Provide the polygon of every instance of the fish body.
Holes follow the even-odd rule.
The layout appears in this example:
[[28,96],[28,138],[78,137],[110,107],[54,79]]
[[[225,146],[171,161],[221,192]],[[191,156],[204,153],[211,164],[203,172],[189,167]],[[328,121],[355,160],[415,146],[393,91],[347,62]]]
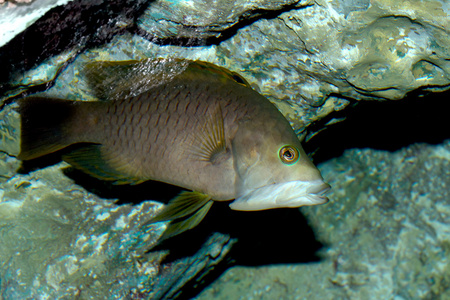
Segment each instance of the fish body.
[[[20,110],[22,117],[22,135],[20,159],[29,160],[79,143],[80,147],[62,156],[68,163],[96,177],[121,183],[138,183],[149,180],[157,180],[192,190],[174,199],[154,221],[174,220],[172,232],[168,233],[168,237],[193,227],[202,219],[213,201],[234,200],[230,207],[237,210],[257,210],[281,207],[293,207],[325,203],[328,199],[323,195],[329,188],[305,153],[289,123],[273,104],[250,87],[243,77],[224,69],[204,62],[181,62],[186,65],[177,75],[160,83],[147,79],[144,73],[137,82],[142,91],[134,95],[118,96],[105,89],[105,80],[111,76],[111,68],[122,74],[145,64],[149,61],[129,61],[115,65],[111,63],[91,65],[86,76],[97,89],[99,97],[114,100],[89,102],[31,97],[20,100]],[[133,90],[129,85],[122,89]]]

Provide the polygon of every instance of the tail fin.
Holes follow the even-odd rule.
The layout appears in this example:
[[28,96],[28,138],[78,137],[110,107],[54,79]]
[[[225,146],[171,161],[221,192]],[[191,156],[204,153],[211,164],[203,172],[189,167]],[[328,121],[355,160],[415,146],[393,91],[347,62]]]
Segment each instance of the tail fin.
[[18,100],[19,112],[21,116],[21,150],[18,158],[22,160],[30,160],[59,150],[69,145],[68,136],[68,130],[70,125],[70,121],[75,112],[74,101],[37,97],[31,97]]

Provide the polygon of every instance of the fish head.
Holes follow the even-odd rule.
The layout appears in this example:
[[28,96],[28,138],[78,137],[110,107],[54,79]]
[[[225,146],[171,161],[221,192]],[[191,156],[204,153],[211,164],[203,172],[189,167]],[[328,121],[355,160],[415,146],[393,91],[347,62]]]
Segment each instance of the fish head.
[[233,141],[233,157],[236,174],[235,186],[236,192],[236,198],[230,205],[231,209],[248,211],[287,207],[296,207],[321,204],[328,202],[328,198],[324,195],[331,187],[324,181],[320,172],[305,153],[297,137],[287,121],[283,117],[283,121],[257,125],[251,123],[241,128]]

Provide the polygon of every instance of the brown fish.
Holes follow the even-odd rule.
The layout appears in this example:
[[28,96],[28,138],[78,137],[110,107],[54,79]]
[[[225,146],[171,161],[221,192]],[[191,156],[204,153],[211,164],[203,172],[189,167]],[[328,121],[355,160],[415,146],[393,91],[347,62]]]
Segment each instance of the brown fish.
[[[271,102],[258,93],[238,74],[205,62],[179,61],[174,63],[179,72],[169,78],[148,71],[148,65],[158,65],[152,60],[117,62],[100,62],[88,64],[85,69],[87,78],[99,97],[111,101],[74,101],[36,97],[31,97],[19,100],[22,126],[20,160],[33,159],[78,143],[81,145],[63,156],[63,160],[75,167],[100,179],[113,181],[119,184],[135,184],[150,180],[162,181],[188,189],[193,192],[184,192],[174,199],[151,222],[172,220],[162,238],[168,238],[195,226],[203,219],[213,202],[236,199],[229,206],[236,210],[260,210],[274,208],[321,204],[329,201],[324,195],[330,188],[323,180],[319,171],[308,158],[290,124]],[[119,84],[114,86],[114,77]]]

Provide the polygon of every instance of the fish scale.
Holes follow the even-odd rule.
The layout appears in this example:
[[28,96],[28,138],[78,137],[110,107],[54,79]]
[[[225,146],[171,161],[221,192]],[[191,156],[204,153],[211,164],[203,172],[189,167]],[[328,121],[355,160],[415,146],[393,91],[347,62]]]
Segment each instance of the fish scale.
[[[192,228],[201,221],[211,206],[212,201],[234,200],[229,207],[238,210],[256,210],[280,207],[295,207],[325,203],[327,199],[324,195],[329,188],[302,148],[298,139],[288,122],[272,103],[251,88],[245,80],[237,74],[205,62],[179,61],[154,62],[150,60],[118,62],[97,62],[86,65],[85,70],[88,83],[101,101],[83,102],[37,97],[29,97],[19,101],[22,124],[22,135],[20,159],[29,160],[62,149],[73,144],[79,144],[62,156],[65,161],[93,176],[121,184],[131,183],[135,184],[149,180],[156,180],[176,185],[192,191],[183,193],[172,200],[152,222],[172,220],[162,238],[167,238]],[[157,65],[161,67],[165,62],[169,69],[180,72],[171,76],[148,72],[148,66]],[[56,118],[51,114],[53,106],[61,110],[61,114]],[[105,87],[115,82],[120,86]],[[135,74],[140,70],[146,70],[141,74]]]

